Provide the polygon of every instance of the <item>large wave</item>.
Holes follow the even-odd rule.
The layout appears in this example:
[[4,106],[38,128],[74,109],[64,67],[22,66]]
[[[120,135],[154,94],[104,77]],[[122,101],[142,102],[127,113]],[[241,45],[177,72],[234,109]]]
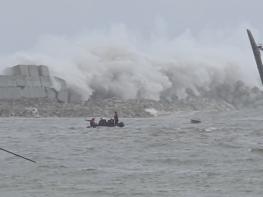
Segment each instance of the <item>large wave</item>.
[[256,67],[246,33],[245,28],[241,27],[234,30],[214,31],[204,31],[194,34],[187,30],[180,34],[173,35],[154,31],[150,34],[146,35],[133,32],[123,25],[118,25],[106,31],[92,31],[88,32],[84,35],[79,35],[74,37],[58,36],[48,36],[42,37],[36,45],[32,49],[5,56],[0,59],[3,68],[17,64],[38,64],[47,65],[53,75],[58,76],[66,80],[68,84],[73,87],[81,93],[86,100],[93,95],[104,97],[109,97],[113,96],[128,99],[141,98],[158,100],[162,94],[178,97],[185,97],[188,93],[187,89],[191,89],[195,94],[199,94],[199,87],[209,90],[219,84],[232,84],[239,80],[250,86],[259,86],[260,82]]

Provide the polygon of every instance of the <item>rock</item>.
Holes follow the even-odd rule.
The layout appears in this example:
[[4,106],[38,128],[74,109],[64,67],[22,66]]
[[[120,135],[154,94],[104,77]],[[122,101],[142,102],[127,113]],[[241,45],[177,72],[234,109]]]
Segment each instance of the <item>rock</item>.
[[199,123],[201,123],[201,120],[197,119],[191,119],[190,122],[194,124]]

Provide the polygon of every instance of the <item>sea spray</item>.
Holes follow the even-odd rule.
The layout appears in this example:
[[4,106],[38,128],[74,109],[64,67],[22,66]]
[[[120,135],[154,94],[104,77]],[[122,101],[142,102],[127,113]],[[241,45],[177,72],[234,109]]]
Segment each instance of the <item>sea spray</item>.
[[3,66],[4,67],[16,64],[39,64],[48,65],[50,70],[53,75],[58,76],[66,80],[69,86],[75,87],[83,95],[84,101],[95,95],[103,98],[116,97],[124,99],[148,99],[159,100],[162,96],[178,98],[186,98],[191,91],[194,95],[200,95],[200,88],[204,89],[208,91],[221,84],[233,84],[240,80],[249,86],[258,86],[260,81],[253,59],[245,32],[244,28],[237,28],[237,30],[219,31],[204,31],[197,35],[192,34],[189,30],[179,35],[173,36],[169,36],[165,34],[155,34],[155,31],[147,38],[134,33],[123,25],[113,27],[107,31],[91,31],[84,35],[79,35],[75,37],[70,37],[48,36],[41,38],[34,48],[5,57],[0,58]]

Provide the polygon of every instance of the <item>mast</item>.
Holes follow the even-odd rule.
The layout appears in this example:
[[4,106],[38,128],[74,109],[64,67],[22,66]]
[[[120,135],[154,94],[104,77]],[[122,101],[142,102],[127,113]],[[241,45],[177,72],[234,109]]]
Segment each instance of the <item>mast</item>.
[[261,56],[260,50],[260,46],[257,45],[251,32],[248,28],[247,31],[247,32],[250,42],[253,52],[254,56],[257,66],[258,70],[261,80],[261,81],[263,85],[263,66]]

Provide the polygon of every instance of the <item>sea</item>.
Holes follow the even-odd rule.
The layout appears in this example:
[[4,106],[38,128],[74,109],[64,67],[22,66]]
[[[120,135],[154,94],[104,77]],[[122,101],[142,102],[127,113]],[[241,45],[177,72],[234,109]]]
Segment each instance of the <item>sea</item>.
[[[263,110],[257,109],[247,109],[238,111],[203,111],[187,112],[181,111],[150,118],[120,118],[126,125],[122,128],[87,128],[86,118],[0,118],[0,147],[36,161],[35,163],[0,150],[0,197],[113,197],[167,197],[249,197],[263,197]],[[190,119],[200,119],[201,123],[192,124]]]

